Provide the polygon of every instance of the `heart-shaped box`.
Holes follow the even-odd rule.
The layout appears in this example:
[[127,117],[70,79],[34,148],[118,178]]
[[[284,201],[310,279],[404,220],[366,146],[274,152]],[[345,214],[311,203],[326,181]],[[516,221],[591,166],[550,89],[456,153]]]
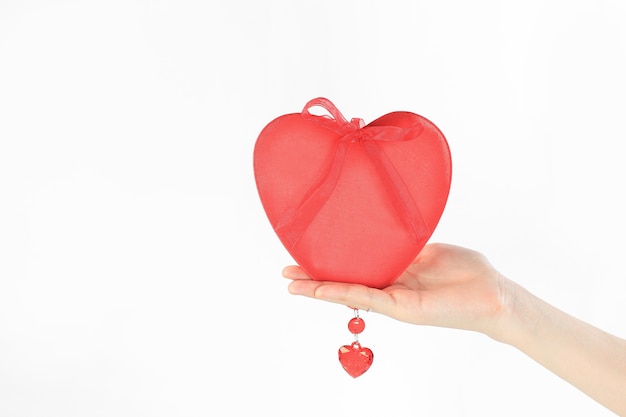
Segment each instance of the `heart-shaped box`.
[[[283,115],[270,122],[260,133],[254,148],[254,173],[260,199],[269,220],[282,243],[297,263],[315,280],[355,283],[377,288],[387,287],[404,271],[428,241],[440,219],[448,198],[451,179],[451,161],[449,147],[443,134],[433,123],[421,116],[410,112],[391,112],[366,125],[359,119],[346,120],[332,103],[323,97],[308,101],[301,113]],[[309,110],[315,107],[327,109],[330,116],[313,115]]]

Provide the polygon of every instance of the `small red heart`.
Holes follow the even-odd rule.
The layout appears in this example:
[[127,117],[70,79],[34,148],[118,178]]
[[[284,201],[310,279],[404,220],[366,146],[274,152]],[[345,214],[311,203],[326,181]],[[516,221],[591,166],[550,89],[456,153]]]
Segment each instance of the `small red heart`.
[[[254,173],[260,199],[276,234],[297,263],[315,280],[355,283],[377,288],[387,287],[406,269],[428,241],[438,222],[447,201],[451,178],[451,165],[449,149],[444,136],[434,124],[421,116],[408,112],[391,112],[366,125],[359,118],[348,122],[330,101],[320,98],[309,101],[302,112],[280,116],[266,126],[257,139],[254,151]],[[312,115],[308,110],[313,107],[324,107],[333,117]]]
[[373,352],[368,348],[363,347],[357,342],[355,342],[350,345],[345,345],[340,348],[338,353],[340,362],[347,373],[355,378],[361,375],[369,369],[373,361]]

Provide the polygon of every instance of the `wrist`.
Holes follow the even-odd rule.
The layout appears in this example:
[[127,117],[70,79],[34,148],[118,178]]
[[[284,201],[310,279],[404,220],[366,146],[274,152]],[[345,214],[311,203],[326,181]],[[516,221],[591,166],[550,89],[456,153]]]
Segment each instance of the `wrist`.
[[493,339],[516,347],[520,347],[529,334],[533,332],[540,320],[540,312],[538,299],[525,289],[516,283],[502,276],[501,289],[502,293],[501,300],[502,305],[498,314],[489,330],[485,333]]

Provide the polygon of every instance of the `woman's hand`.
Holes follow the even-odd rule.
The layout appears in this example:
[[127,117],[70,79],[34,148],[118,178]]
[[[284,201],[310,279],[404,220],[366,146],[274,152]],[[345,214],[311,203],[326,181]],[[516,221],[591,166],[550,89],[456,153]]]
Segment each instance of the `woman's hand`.
[[579,320],[559,310],[530,293],[495,270],[482,254],[465,248],[441,244],[431,244],[426,246],[404,273],[389,288],[373,289],[360,285],[313,281],[297,265],[284,268],[283,275],[293,280],[288,287],[291,293],[342,304],[365,310],[369,309],[409,323],[447,327],[478,331],[502,342],[512,345],[617,414],[626,417],[626,341]]
[[293,280],[289,286],[289,291],[293,294],[306,296],[331,302],[343,304],[364,310],[371,310],[408,323],[457,328],[479,331],[492,336],[497,332],[497,325],[506,305],[509,281],[496,271],[482,254],[475,251],[456,246],[443,244],[428,244],[402,275],[389,287],[379,290],[355,284],[346,284],[311,280],[302,269],[296,266],[288,266],[282,271],[285,277]]

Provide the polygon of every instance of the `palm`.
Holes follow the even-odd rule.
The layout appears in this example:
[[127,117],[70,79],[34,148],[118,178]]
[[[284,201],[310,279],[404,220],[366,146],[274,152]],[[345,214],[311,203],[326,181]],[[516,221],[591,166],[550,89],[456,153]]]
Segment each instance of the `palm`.
[[502,303],[501,278],[482,255],[477,252],[450,245],[432,244],[425,247],[420,254],[400,277],[391,285],[383,290],[393,301],[396,318],[408,322],[458,328],[473,328],[478,319],[495,317]]
[[392,284],[386,288],[379,290],[353,284],[344,284],[314,281],[307,279],[297,267],[288,267],[285,271],[286,277],[297,278],[290,286],[290,292],[365,309],[371,308],[378,312],[406,322],[485,331],[497,315],[503,303],[502,296],[503,279],[480,253],[456,246],[440,244],[432,244],[426,246],[401,276]]

